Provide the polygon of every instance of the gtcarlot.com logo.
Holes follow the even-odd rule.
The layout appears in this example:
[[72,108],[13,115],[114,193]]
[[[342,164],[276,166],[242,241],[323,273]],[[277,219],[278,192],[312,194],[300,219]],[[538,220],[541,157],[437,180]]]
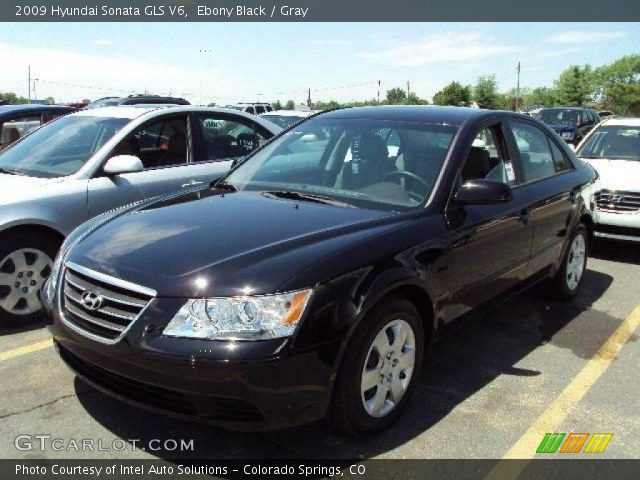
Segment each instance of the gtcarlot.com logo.
[[587,453],[603,453],[607,447],[613,435],[612,433],[572,433],[567,434],[565,433],[546,433],[536,452],[542,454],[564,453],[568,454]]
[[143,443],[141,439],[122,439],[118,438],[110,440],[91,438],[68,439],[52,437],[48,434],[21,434],[14,438],[14,448],[23,451],[70,451],[85,452],[89,451],[96,452],[123,451],[127,450],[134,451],[138,450],[161,451],[194,451],[194,440],[176,439],[148,439]]

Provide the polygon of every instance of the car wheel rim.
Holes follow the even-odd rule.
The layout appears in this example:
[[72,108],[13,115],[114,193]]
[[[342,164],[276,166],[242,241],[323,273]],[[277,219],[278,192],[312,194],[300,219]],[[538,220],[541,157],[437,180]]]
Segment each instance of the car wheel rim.
[[39,293],[46,279],[51,272],[52,260],[46,253],[40,250],[29,248],[15,250],[0,261],[0,307],[8,313],[16,315],[28,315],[38,311],[42,308]]
[[567,260],[566,279],[567,287],[572,291],[577,288],[584,272],[586,260],[586,243],[583,234],[579,233],[574,239],[570,248]]
[[403,320],[397,319],[384,326],[375,337],[368,351],[362,372],[361,381],[361,399],[366,412],[373,417],[381,418],[385,416],[395,409],[407,391],[415,366],[415,334],[409,323]]

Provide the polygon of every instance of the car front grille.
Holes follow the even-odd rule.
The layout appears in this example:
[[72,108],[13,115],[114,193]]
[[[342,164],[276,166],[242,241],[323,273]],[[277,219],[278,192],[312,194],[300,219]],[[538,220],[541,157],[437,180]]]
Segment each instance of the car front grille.
[[623,213],[632,213],[640,210],[640,192],[601,190],[594,195],[597,207],[600,210],[608,212]]
[[151,290],[101,274],[74,264],[68,263],[65,269],[63,281],[63,297],[61,301],[63,309],[63,317],[73,329],[91,338],[108,343],[113,343],[119,340],[156,294]]

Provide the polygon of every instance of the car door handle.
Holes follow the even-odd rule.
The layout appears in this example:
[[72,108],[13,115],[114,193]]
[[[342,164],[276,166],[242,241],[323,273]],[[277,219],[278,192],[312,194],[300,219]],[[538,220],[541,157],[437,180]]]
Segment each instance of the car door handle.
[[189,180],[189,181],[183,184],[182,184],[181,188],[186,188],[198,185],[201,185],[205,182],[193,180]]
[[528,223],[531,213],[529,209],[526,208],[521,210],[519,215],[518,216],[518,221],[526,225]]

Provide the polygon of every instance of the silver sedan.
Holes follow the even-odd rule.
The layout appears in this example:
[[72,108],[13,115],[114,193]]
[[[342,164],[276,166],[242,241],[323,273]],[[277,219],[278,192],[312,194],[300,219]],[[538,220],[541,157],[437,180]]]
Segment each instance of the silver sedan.
[[281,131],[280,127],[256,116],[229,109],[186,106],[174,107],[111,107],[81,111],[58,119],[30,133],[0,153],[0,325],[33,320],[41,308],[40,290],[50,271],[53,260],[64,238],[78,225],[99,214],[119,206],[201,184],[211,183],[223,175],[235,159],[245,156]]

